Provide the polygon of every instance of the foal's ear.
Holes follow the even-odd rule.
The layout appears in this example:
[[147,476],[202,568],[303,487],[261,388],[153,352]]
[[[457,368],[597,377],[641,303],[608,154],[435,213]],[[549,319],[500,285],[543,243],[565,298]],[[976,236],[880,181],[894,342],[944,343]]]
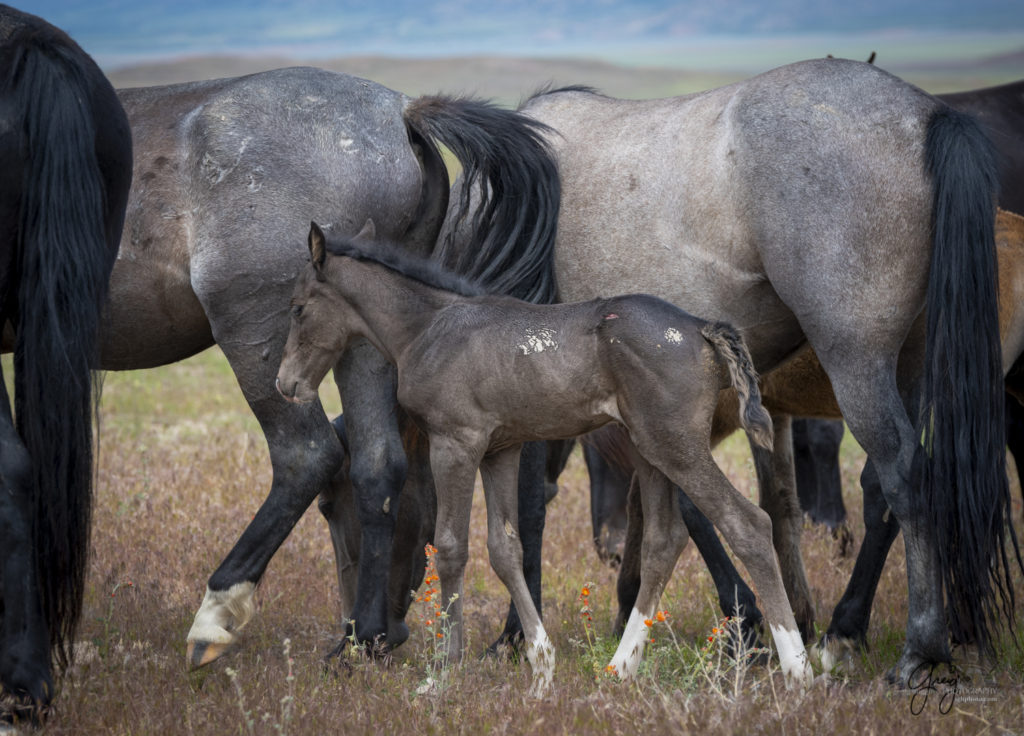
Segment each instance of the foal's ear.
[[325,235],[321,229],[315,222],[311,222],[310,231],[308,237],[308,246],[310,251],[312,264],[317,273],[321,275],[326,255]]
[[353,239],[356,241],[374,241],[376,233],[375,225],[372,219],[368,218],[360,231]]

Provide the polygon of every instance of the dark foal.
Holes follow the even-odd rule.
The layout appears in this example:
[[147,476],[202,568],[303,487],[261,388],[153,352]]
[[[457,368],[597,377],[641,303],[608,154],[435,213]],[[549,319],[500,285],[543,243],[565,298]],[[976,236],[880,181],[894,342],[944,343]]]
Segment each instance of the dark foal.
[[641,584],[636,604],[611,664],[624,680],[636,674],[646,637],[645,618],[650,618],[688,536],[670,488],[674,481],[709,516],[747,567],[760,593],[785,673],[805,681],[811,673],[781,579],[767,515],[734,489],[711,458],[709,436],[719,390],[731,385],[739,393],[742,425],[757,445],[771,447],[771,422],[760,404],[755,373],[741,338],[730,326],[704,322],[659,299],[641,294],[572,304],[540,306],[482,292],[477,286],[439,269],[435,264],[372,243],[372,222],[353,240],[328,242],[315,224],[308,237],[313,266],[299,276],[292,302],[292,323],[278,375],[278,390],[292,401],[315,401],[320,382],[351,341],[363,336],[397,366],[399,403],[429,436],[431,468],[437,491],[436,543],[443,599],[451,605],[452,634],[448,640],[448,657],[461,657],[463,575],[467,557],[469,513],[477,468],[481,471],[487,505],[489,554],[493,568],[510,592],[522,619],[535,692],[543,692],[551,681],[555,654],[523,579],[517,516],[516,479],[522,442],[574,437],[616,420],[629,428],[640,480],[644,520]]

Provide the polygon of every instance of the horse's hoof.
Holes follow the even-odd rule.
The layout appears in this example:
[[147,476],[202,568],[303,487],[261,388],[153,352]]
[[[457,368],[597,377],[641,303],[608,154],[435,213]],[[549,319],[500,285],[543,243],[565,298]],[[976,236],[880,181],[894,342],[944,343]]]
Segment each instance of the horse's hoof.
[[190,669],[195,670],[207,665],[228,653],[232,644],[226,643],[199,641],[189,641],[187,647],[187,659]]
[[50,710],[49,701],[45,696],[41,699],[31,697],[25,694],[15,695],[3,690],[0,694],[0,734],[16,734],[20,733],[17,727],[23,725],[39,726],[43,725]]
[[861,647],[854,640],[833,635],[825,634],[817,644],[812,645],[809,649],[809,655],[818,665],[824,673],[835,673],[849,667],[852,663],[854,654]]

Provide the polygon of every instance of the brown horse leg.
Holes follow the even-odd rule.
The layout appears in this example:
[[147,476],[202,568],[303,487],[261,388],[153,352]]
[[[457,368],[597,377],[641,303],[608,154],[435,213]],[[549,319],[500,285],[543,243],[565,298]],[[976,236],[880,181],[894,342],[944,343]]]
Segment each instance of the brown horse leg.
[[775,432],[774,450],[770,451],[751,445],[760,489],[760,506],[771,516],[773,544],[778,555],[783,582],[802,638],[806,645],[814,638],[814,602],[806,576],[800,544],[802,534],[803,518],[796,491],[791,425],[790,415],[771,414]]

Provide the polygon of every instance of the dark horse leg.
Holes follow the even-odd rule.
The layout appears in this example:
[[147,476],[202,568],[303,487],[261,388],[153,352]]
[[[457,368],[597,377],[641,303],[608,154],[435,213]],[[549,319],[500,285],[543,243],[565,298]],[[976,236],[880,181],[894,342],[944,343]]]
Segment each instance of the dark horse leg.
[[813,522],[826,525],[829,529],[835,531],[845,522],[847,515],[843,500],[839,462],[839,449],[844,430],[842,420],[801,418],[794,418],[792,422],[793,450],[796,479],[796,487],[802,510],[808,514]]
[[[867,649],[867,633],[874,596],[890,549],[900,530],[899,523],[888,507],[872,463],[869,458],[860,477],[864,499],[865,538],[860,548],[851,577],[842,597],[834,610],[830,624],[819,645],[823,664],[828,670],[833,667],[843,652],[855,648]],[[1021,422],[1021,408],[1017,400],[1006,393],[1006,418],[1008,450],[1021,452],[1021,462],[1024,463],[1024,426]]]
[[898,521],[890,511],[882,493],[882,489],[870,458],[866,463],[860,479],[863,490],[864,506],[865,537],[845,592],[834,610],[830,624],[819,645],[823,665],[828,671],[834,667],[843,650],[867,646],[866,637],[874,595],[890,548],[900,529]]
[[0,407],[0,539],[0,618],[0,682],[4,693],[13,696],[14,702],[9,714],[6,707],[0,710],[0,723],[7,716],[18,718],[32,716],[32,709],[49,702],[54,690],[50,666],[50,641],[41,606],[32,541],[32,479],[30,458],[14,427],[6,386],[0,376],[2,403]]

